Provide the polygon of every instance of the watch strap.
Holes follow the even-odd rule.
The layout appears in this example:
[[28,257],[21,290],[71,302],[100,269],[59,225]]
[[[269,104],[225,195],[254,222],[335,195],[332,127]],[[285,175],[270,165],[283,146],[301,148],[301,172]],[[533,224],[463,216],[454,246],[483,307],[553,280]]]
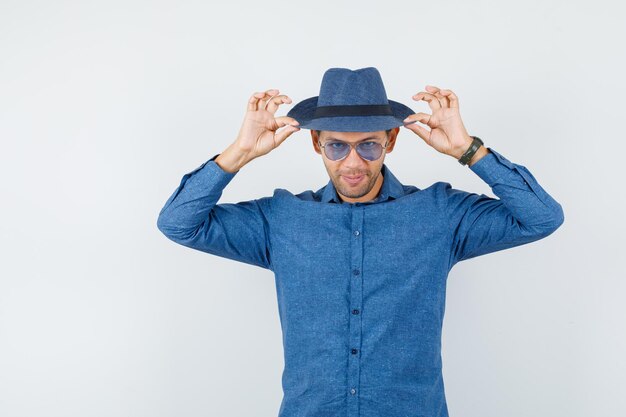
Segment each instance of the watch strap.
[[467,165],[473,156],[484,143],[479,137],[474,136],[470,136],[473,140],[470,146],[467,150],[458,160],[461,165]]

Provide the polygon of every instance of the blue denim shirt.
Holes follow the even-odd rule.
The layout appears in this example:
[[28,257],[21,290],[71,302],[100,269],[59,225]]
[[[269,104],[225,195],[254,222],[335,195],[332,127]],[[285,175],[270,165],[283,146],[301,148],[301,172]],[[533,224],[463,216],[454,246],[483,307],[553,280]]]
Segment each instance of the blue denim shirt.
[[269,269],[274,273],[284,350],[283,395],[279,417],[369,417],[448,416],[442,373],[441,337],[445,306],[446,282],[450,270],[457,262],[539,240],[554,232],[565,221],[562,207],[538,183],[527,168],[516,165],[489,147],[490,152],[468,168],[490,186],[497,198],[455,189],[448,182],[437,182],[425,189],[402,184],[384,163],[382,169],[384,180],[378,198],[366,203],[341,203],[332,182],[314,192],[310,190],[295,194],[279,188],[270,196],[243,202],[217,204],[224,188],[236,174],[225,172],[213,161],[219,154],[185,175],[160,212],[157,223],[159,230],[176,243],[211,254]]

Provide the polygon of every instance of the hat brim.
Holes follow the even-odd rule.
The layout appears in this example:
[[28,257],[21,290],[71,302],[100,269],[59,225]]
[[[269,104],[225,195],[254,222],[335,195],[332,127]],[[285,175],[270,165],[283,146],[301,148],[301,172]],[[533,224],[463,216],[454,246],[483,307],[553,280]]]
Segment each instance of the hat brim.
[[392,111],[392,115],[376,116],[349,116],[327,117],[313,119],[314,114],[317,107],[318,95],[304,100],[296,104],[286,115],[295,119],[299,122],[299,127],[314,130],[322,130],[344,132],[368,132],[386,130],[404,125],[403,119],[415,113],[412,109],[401,103],[391,100],[387,100]]

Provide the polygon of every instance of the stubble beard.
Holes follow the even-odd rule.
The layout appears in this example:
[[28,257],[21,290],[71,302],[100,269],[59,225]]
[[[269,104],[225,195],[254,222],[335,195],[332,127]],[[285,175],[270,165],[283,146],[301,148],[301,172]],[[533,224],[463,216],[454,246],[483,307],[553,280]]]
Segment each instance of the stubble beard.
[[340,175],[337,176],[337,179],[334,183],[336,189],[340,194],[349,198],[359,198],[365,195],[371,191],[378,177],[370,178],[369,173],[365,173],[365,181],[358,187],[352,187],[344,183]]

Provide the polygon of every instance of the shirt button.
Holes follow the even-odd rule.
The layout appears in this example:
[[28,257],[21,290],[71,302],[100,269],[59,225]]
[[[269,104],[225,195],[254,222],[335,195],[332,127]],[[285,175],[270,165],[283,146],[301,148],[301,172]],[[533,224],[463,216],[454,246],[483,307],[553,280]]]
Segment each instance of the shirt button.
[[350,391],[350,392],[352,395],[356,394],[356,389],[354,388],[353,387]]
[[357,315],[359,314],[359,310],[357,309],[353,309],[352,312],[352,314]]
[[360,235],[360,231],[359,230],[355,230],[354,233],[355,236],[359,236]]
[[360,273],[359,269],[355,269],[354,268],[353,273],[355,276],[360,274]]
[[357,354],[358,350],[354,348],[352,348],[351,351],[352,354]]

